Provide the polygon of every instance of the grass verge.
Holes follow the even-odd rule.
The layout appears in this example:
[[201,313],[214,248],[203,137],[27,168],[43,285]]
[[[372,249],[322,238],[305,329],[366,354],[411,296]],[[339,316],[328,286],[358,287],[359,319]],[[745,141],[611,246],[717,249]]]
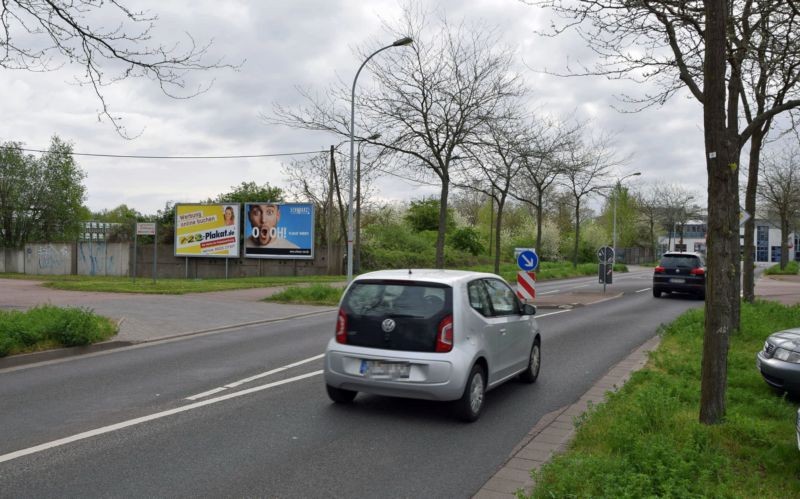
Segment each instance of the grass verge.
[[49,305],[43,305],[24,312],[0,310],[0,356],[38,351],[52,348],[85,345],[106,340],[117,333],[117,325],[107,318],[96,315],[90,310],[82,308],[61,308]]
[[708,426],[698,423],[704,315],[702,310],[689,311],[664,329],[661,343],[644,369],[634,374],[619,392],[610,394],[606,402],[593,408],[578,421],[576,436],[568,451],[554,459],[534,475],[537,486],[532,497],[800,497],[800,456],[794,434],[797,405],[771,391],[756,370],[754,357],[770,333],[800,323],[800,306],[789,307],[769,302],[743,304],[741,317],[742,331],[731,337],[728,364],[727,417],[721,425]]
[[220,279],[160,279],[153,283],[152,279],[144,278],[138,278],[135,283],[130,277],[83,276],[74,275],[62,276],[32,276],[21,274],[0,274],[0,278],[11,278],[43,281],[46,287],[63,290],[101,292],[159,294],[174,294],[178,295],[188,293],[220,291],[289,285],[303,283],[317,283],[340,282],[346,279],[342,276],[294,276],[277,277],[279,276]]
[[268,301],[284,303],[290,303],[314,305],[321,305],[334,306],[338,305],[340,299],[344,289],[322,284],[313,284],[306,287],[291,286],[282,291],[264,299],[264,301]]
[[800,264],[796,261],[789,261],[784,269],[780,269],[780,264],[776,264],[766,269],[764,273],[768,275],[797,275],[800,271]]
[[[598,263],[583,263],[575,267],[569,262],[540,262],[539,266],[536,271],[536,275],[537,281],[544,281],[554,279],[562,279],[566,278],[598,275]],[[517,279],[518,266],[514,263],[501,263],[499,275],[509,282],[514,283]],[[471,266],[467,270],[494,273],[494,268],[493,264]],[[619,272],[628,272],[627,266],[623,264],[615,264],[614,271]]]

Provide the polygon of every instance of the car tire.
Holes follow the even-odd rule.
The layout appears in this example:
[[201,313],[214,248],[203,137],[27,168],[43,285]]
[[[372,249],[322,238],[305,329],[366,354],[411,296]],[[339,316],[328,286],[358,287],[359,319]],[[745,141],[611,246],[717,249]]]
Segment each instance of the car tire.
[[475,422],[479,417],[484,405],[486,382],[486,377],[483,368],[476,363],[471,370],[463,393],[461,398],[454,403],[454,412],[456,417],[465,422]]
[[328,396],[333,402],[341,404],[345,404],[352,403],[358,392],[344,389],[336,388],[330,385],[326,384],[326,388]]
[[539,374],[541,363],[541,350],[539,338],[536,338],[532,346],[528,364],[525,370],[519,376],[520,380],[526,383],[535,383]]
[[660,298],[662,294],[663,293],[659,290],[655,288],[653,288],[653,296],[657,298]]

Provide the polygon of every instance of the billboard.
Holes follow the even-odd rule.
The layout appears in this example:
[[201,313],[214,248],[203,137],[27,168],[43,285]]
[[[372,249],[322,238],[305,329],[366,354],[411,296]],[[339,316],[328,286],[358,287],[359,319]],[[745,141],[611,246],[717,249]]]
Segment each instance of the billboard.
[[240,205],[236,203],[224,204],[176,204],[175,235],[175,256],[184,257],[238,257],[240,244]]
[[310,203],[291,203],[257,202],[244,204],[244,256],[252,258],[281,259],[314,259],[314,206]]

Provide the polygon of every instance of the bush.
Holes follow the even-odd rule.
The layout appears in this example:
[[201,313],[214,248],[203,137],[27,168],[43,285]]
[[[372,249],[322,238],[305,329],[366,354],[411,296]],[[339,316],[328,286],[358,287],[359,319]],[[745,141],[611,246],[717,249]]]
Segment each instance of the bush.
[[0,357],[15,353],[34,351],[50,347],[85,345],[105,340],[117,333],[117,326],[107,318],[95,315],[91,310],[80,308],[62,308],[46,305],[33,308],[26,312],[12,311],[6,312],[0,311]]
[[467,252],[475,256],[481,253],[483,249],[478,232],[474,229],[470,227],[465,227],[457,229],[450,237],[449,241],[454,248],[463,251]]

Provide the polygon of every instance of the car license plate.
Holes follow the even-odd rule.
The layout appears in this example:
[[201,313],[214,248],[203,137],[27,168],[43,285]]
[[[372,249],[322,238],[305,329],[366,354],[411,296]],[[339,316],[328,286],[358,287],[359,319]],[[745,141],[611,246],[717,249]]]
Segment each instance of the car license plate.
[[685,283],[685,279],[681,278],[671,278],[670,281],[670,283],[681,284]]
[[405,378],[409,378],[410,368],[410,364],[404,363],[387,362],[376,360],[362,360],[360,369],[360,373],[365,376],[374,377]]

